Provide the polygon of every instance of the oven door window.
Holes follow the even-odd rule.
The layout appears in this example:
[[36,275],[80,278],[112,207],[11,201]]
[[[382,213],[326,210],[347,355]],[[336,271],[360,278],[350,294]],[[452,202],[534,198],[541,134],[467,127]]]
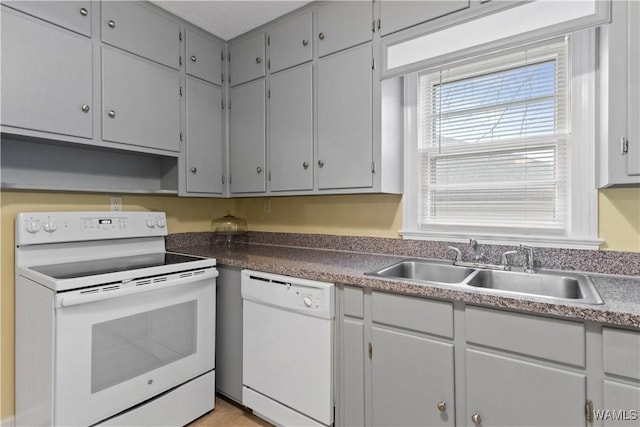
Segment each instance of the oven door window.
[[91,360],[91,393],[93,394],[179,360],[195,354],[197,338],[197,305],[195,300],[186,302],[146,312],[95,324],[92,327]]

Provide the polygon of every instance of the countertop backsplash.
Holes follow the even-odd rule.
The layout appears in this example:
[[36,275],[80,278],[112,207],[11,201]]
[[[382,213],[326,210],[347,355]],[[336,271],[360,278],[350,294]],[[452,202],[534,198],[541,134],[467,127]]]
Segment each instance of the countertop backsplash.
[[[234,244],[252,244],[294,247],[407,257],[443,259],[452,259],[453,253],[447,246],[455,246],[461,250],[463,260],[472,260],[474,255],[472,248],[469,244],[436,241],[330,235],[262,232],[249,232],[244,235],[235,237]],[[563,270],[631,276],[640,276],[640,253],[592,250],[535,247],[536,268],[555,270]],[[224,245],[224,236],[218,236],[210,232],[174,233],[166,237],[166,249],[175,251],[185,247]],[[516,246],[479,244],[478,249],[485,257],[485,263],[500,264],[502,254],[507,251],[516,250]],[[510,265],[523,267],[523,256],[510,256]]]

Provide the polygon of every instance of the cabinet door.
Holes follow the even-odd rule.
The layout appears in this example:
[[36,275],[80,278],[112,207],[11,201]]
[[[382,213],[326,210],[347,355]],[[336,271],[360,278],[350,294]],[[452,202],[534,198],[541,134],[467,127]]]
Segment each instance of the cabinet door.
[[178,73],[167,68],[131,55],[102,47],[103,77],[103,140],[165,150],[180,151],[180,78]]
[[373,21],[372,2],[368,1],[336,1],[323,4],[318,10],[318,32],[317,36],[318,42],[319,56],[323,56],[341,50],[372,40],[373,26]]
[[312,163],[313,159],[313,122],[312,99],[312,65],[308,64],[296,68],[284,71],[271,77],[269,94],[270,116],[270,187],[272,191],[301,190],[309,190],[313,189]]
[[242,402],[242,385],[243,335],[242,326],[243,318],[241,288],[241,273],[239,269],[220,266],[217,280],[216,311],[216,391],[240,403]]
[[188,76],[186,83],[186,187],[188,192],[214,193],[222,194],[222,175],[223,171],[222,152],[222,125],[221,88],[189,77]]
[[257,192],[264,192],[266,188],[265,173],[265,84],[263,79],[243,85],[235,87],[230,90],[229,142],[230,170],[230,191],[234,193]]
[[313,55],[312,42],[312,12],[308,12],[301,15],[297,15],[290,19],[277,25],[269,31],[269,61],[271,74],[273,73],[311,60]]
[[36,19],[2,6],[1,23],[1,45],[2,55],[1,84],[2,88],[1,105],[1,121],[2,125],[66,135],[91,138],[93,118],[90,110],[95,107],[92,102],[92,45],[90,39]]
[[458,421],[459,425],[475,426],[472,418],[474,414],[480,415],[482,426],[542,426],[546,425],[561,426],[585,426],[586,379],[584,374],[577,373],[561,368],[555,368],[474,350],[466,349],[466,367],[467,395],[466,420]]
[[24,12],[44,20],[87,36],[91,36],[91,16],[92,10],[91,6],[92,2],[88,0],[76,1],[15,1],[2,1],[3,4]]
[[213,83],[219,86],[222,84],[222,60],[223,50],[222,46],[211,39],[187,28],[186,33],[186,72],[191,75]]
[[604,420],[604,426],[626,426],[637,425],[640,418],[640,387],[615,381],[605,379],[603,382],[603,407],[600,415],[595,418]]
[[171,20],[160,12],[141,2],[113,1],[102,1],[101,6],[101,21],[102,41],[146,58],[166,65],[176,69],[180,68],[179,58],[180,54],[180,36],[178,22]]
[[234,86],[265,76],[265,33],[259,33],[255,35],[234,43],[229,46],[230,58],[229,67],[230,77],[229,77],[231,85]]
[[409,27],[415,25],[435,19],[440,17],[469,7],[469,0],[456,0],[436,1],[430,0],[404,1],[382,0],[380,3],[380,31],[383,36]]
[[372,386],[373,426],[454,426],[454,367],[453,344],[436,341],[421,337],[377,327],[372,327]]
[[321,59],[318,65],[318,108],[318,188],[323,189],[360,188],[371,187],[373,183],[372,166],[372,47],[368,44]]
[[364,363],[365,359],[364,326],[363,321],[358,319],[344,318],[342,325],[341,362],[341,371],[339,377],[340,385],[340,393],[342,400],[340,404],[341,411],[340,415],[341,419],[340,425],[345,426],[363,426],[365,417],[365,387],[364,383],[365,371]]
[[628,54],[629,62],[629,75],[628,104],[627,120],[629,128],[629,137],[628,135],[629,147],[627,157],[627,175],[636,176],[640,175],[640,24],[640,3],[636,1],[628,1],[629,13],[629,50]]

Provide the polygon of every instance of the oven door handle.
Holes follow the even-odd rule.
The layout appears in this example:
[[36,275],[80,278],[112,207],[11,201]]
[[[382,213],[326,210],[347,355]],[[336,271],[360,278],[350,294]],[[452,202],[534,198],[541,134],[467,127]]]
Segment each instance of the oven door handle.
[[190,276],[184,278],[184,273],[178,273],[169,275],[165,281],[141,286],[136,286],[134,281],[121,285],[120,289],[106,290],[102,290],[91,293],[80,291],[76,291],[56,295],[56,308],[66,307],[120,297],[155,291],[177,286],[183,286],[201,282],[207,279],[215,279],[219,274],[216,268],[209,268]]

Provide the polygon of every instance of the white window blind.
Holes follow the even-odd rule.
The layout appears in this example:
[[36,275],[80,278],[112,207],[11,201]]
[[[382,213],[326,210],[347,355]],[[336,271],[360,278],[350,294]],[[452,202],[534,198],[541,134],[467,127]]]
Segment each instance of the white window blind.
[[567,41],[561,41],[493,57],[438,71],[419,74],[418,81],[418,149],[420,158],[419,173],[418,227],[423,230],[432,230],[482,226],[506,228],[525,233],[531,229],[546,233],[562,233],[566,231],[568,219],[569,182],[568,136],[569,132],[568,103]]

